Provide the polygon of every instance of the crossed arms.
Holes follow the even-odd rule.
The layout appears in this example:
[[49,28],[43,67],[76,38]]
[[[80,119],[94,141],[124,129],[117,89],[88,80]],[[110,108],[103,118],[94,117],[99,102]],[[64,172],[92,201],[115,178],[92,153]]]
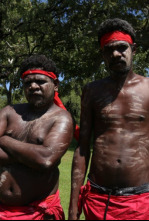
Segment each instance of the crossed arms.
[[8,124],[8,118],[13,108],[8,106],[0,111],[0,166],[10,164],[13,162],[17,162],[23,164],[28,167],[39,170],[51,170],[53,166],[55,166],[59,161],[66,151],[71,141],[73,132],[73,125],[72,120],[68,112],[64,111],[61,113],[61,117],[58,118],[50,130],[50,132],[46,135],[42,145],[27,143],[22,142],[11,137],[5,134]]

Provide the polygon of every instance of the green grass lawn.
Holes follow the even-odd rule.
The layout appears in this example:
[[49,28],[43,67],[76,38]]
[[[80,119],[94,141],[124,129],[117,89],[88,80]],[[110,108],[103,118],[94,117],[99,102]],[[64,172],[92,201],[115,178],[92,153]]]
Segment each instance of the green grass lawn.
[[[61,163],[60,167],[59,165],[60,173],[60,185],[59,187],[60,191],[61,203],[65,213],[65,217],[67,221],[68,217],[68,211],[70,198],[71,184],[71,170],[73,155],[76,144],[77,145],[75,141],[73,141],[69,149],[63,157]],[[84,220],[84,215],[81,215],[80,219],[83,220]]]

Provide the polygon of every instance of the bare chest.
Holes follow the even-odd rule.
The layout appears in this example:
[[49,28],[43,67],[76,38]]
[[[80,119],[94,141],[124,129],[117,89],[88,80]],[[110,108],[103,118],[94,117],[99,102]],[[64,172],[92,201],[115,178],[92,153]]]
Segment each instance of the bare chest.
[[18,140],[30,143],[38,144],[42,144],[45,137],[48,133],[52,126],[54,122],[54,119],[49,117],[50,116],[42,117],[40,118],[35,120],[29,121],[24,121],[20,116],[16,115],[14,119],[16,120],[10,119],[10,121],[9,121],[6,133],[7,135],[12,137]]
[[94,109],[95,119],[101,120],[103,124],[112,124],[116,125],[123,124],[134,124],[135,126],[140,123],[146,122],[146,124],[149,120],[149,102],[145,93],[138,93],[140,92],[136,90],[126,89],[122,89],[122,90],[117,93],[118,94],[113,94],[109,91],[97,99],[97,97],[95,97],[94,104]]

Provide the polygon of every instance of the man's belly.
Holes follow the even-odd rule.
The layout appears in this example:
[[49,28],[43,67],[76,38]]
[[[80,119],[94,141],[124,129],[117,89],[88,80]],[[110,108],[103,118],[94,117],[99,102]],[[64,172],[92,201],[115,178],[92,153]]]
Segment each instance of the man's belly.
[[55,194],[58,188],[59,174],[59,172],[57,168],[51,173],[46,173],[34,171],[28,168],[26,168],[20,165],[15,165],[17,166],[9,166],[9,168],[4,168],[0,169],[1,174],[0,175],[0,203],[2,203],[9,206],[23,206],[33,202],[33,201],[40,200],[47,197],[49,195]]
[[99,185],[106,186],[111,187],[109,186],[124,187],[133,186],[137,186],[141,185],[145,183],[149,183],[149,144],[148,140],[149,140],[146,136],[140,136],[140,137],[127,134],[126,133],[124,137],[118,134],[112,135],[112,137],[110,133],[108,137],[103,135],[97,139],[94,146],[91,167],[90,172],[90,176],[93,180],[93,181]]

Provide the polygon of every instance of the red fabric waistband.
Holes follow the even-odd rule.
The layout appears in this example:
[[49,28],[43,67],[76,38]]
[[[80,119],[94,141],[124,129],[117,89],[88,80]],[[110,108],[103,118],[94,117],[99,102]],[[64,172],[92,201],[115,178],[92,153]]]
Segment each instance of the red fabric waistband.
[[60,202],[59,190],[53,195],[49,196],[46,198],[42,200],[36,201],[32,203],[27,206],[22,206],[18,207],[12,206],[6,206],[2,204],[0,204],[0,220],[44,220],[44,216],[47,215],[53,216],[54,214],[55,220],[64,220],[64,213],[61,205]]

